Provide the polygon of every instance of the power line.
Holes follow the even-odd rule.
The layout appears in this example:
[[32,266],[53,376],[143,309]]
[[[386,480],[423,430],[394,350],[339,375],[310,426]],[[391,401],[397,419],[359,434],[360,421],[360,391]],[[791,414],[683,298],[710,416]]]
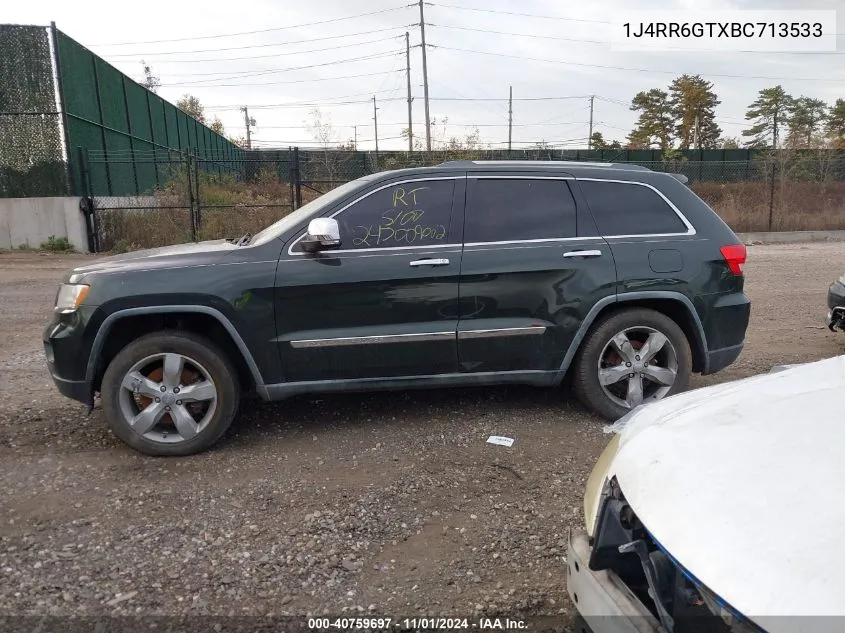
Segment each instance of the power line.
[[433,6],[438,7],[478,12],[526,17],[541,19],[546,19],[587,23],[604,24],[612,24],[612,22],[600,20],[581,19],[575,18],[557,16],[533,14],[487,9],[483,9],[437,3],[433,3]]
[[[501,57],[547,63],[552,63],[572,66],[618,70],[630,72],[638,72],[679,75],[684,73],[676,71],[636,68],[580,63],[536,58],[484,51],[436,45],[431,48]],[[758,79],[776,81],[800,81],[841,82],[845,79],[799,77],[782,77],[738,75],[711,73],[706,73],[710,77],[745,79]]]
[[224,81],[228,79],[236,79],[244,77],[259,76],[288,72],[326,66],[338,65],[360,61],[380,59],[398,55],[400,53],[395,52],[391,53],[383,53],[341,60],[336,60],[322,63],[303,66],[254,72],[248,71],[224,77],[186,82],[177,83],[161,84],[163,86],[180,86],[200,84],[205,84],[209,86],[215,85],[208,82],[217,81]]
[[[356,78],[389,75],[401,71],[398,69],[387,71],[383,71],[353,75],[348,75],[341,77],[333,77],[309,79],[304,79],[274,82],[246,83],[222,84],[217,84],[205,86],[195,86],[194,89],[199,88],[235,87],[250,86],[261,86],[284,85],[330,81],[336,81]],[[161,84],[167,86],[180,86],[184,84],[175,83],[173,84]]]
[[278,52],[266,55],[248,56],[228,58],[208,58],[188,60],[166,60],[156,63],[160,64],[181,63],[225,62],[271,58],[282,56],[316,53],[345,48],[368,45],[368,44],[379,43],[393,40],[400,36],[375,39],[366,41],[308,50]]
[[[508,127],[507,123],[458,123],[447,121],[447,127],[452,126],[472,128],[503,127]],[[549,126],[586,125],[588,121],[576,121],[578,122],[545,123],[514,123],[512,127],[528,127]],[[407,126],[407,122],[403,123],[388,123],[384,124],[380,123],[380,126],[393,126],[400,125]]]
[[[283,107],[298,105],[310,105],[316,103],[324,103],[319,100],[308,100],[304,101],[290,102],[274,104],[252,104],[248,106],[253,109],[257,109]],[[339,100],[366,95],[390,93],[397,92],[396,88],[377,91],[369,91],[347,95],[330,97],[324,98],[330,100]],[[222,110],[233,109],[242,107],[242,105],[236,105],[211,105],[204,108],[207,110]],[[325,102],[328,106],[331,102]]]
[[[589,98],[589,94],[585,96],[560,96],[538,97],[531,97],[513,98],[513,101],[549,101],[558,100],[581,99],[585,99]],[[431,101],[505,101],[507,100],[502,98],[484,97],[475,98],[463,97],[450,97],[436,98],[432,97]]]
[[403,5],[344,17],[336,18],[314,22],[243,32],[221,34],[193,37],[187,37],[172,39],[148,41],[128,42],[101,44],[95,45],[104,47],[111,46],[123,46],[147,44],[153,44],[216,39],[227,37],[233,37],[286,30],[332,23],[390,12],[407,8],[415,5]]
[[[319,142],[313,139],[307,140],[259,140],[255,139],[253,143],[269,143],[286,145],[309,144],[319,145]],[[386,140],[395,140],[404,138],[404,136],[383,137],[379,137],[379,141]],[[358,139],[359,143],[372,142],[376,139]],[[336,147],[330,147],[330,149],[339,149]],[[354,126],[346,126],[350,128]],[[367,103],[371,103],[371,99],[370,101]]]
[[304,39],[279,43],[272,43],[222,48],[218,47],[216,48],[184,51],[169,51],[154,53],[136,53],[114,54],[109,55],[108,59],[120,57],[137,57],[144,56],[153,59],[158,56],[190,54],[236,50],[242,50],[258,48],[264,48],[322,41],[338,39],[391,31],[395,31],[397,27],[387,27],[385,28],[348,34]]
[[428,25],[437,28],[443,28],[491,34],[506,35],[520,37],[528,37],[534,39],[545,39],[561,41],[568,41],[580,43],[590,43],[607,45],[611,42],[600,40],[589,40],[556,36],[549,36],[501,31],[468,27],[436,24],[430,24]]
[[[372,99],[356,100],[330,102],[322,101],[299,102],[259,106],[248,106],[253,109],[272,109],[310,107],[331,106],[340,106],[366,104],[372,104]],[[379,102],[405,101],[405,97],[380,99]],[[235,109],[227,107],[223,108],[218,107],[216,108],[208,108],[213,110],[222,111]],[[372,92],[368,92],[364,94],[372,94]]]

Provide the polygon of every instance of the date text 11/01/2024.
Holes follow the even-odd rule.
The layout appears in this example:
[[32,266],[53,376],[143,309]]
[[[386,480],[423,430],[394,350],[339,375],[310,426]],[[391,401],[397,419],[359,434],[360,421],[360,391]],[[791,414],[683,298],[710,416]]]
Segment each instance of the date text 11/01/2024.
[[523,630],[527,629],[527,623],[523,620],[504,617],[484,617],[475,619],[465,618],[439,618],[435,617],[419,618],[395,618],[366,617],[362,618],[309,618],[307,623],[308,629],[317,631],[322,630],[410,631],[432,630]]

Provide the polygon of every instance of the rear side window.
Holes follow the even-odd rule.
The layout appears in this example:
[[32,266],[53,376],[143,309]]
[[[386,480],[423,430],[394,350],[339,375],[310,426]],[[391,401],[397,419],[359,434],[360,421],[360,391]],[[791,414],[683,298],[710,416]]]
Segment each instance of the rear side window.
[[604,236],[641,235],[686,233],[688,229],[681,219],[662,197],[651,188],[638,184],[614,182],[579,180],[579,184],[593,216],[600,234]]
[[464,239],[465,243],[511,241],[576,237],[576,214],[575,203],[565,180],[500,178],[490,179],[481,178],[468,181],[467,212]]

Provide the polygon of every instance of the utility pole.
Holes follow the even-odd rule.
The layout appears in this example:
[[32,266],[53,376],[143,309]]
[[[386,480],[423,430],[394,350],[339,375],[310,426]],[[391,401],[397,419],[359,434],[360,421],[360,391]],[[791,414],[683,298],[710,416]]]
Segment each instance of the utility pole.
[[408,150],[409,152],[413,151],[413,135],[412,112],[411,74],[410,67],[410,54],[409,33],[405,32],[406,50],[406,64],[407,86],[408,125]]
[[590,95],[590,112],[589,127],[588,146],[588,150],[592,149],[593,122],[594,99],[594,95]]
[[374,124],[375,144],[376,160],[378,160],[378,134],[377,115],[377,111],[376,98],[374,95],[373,98]]
[[246,137],[247,149],[251,149],[251,126],[254,126],[256,123],[254,119],[249,116],[247,106],[243,106],[240,110],[244,112],[244,118],[246,130]]
[[357,151],[357,125],[353,125],[354,133],[354,139],[353,146],[355,151]]
[[425,30],[424,5],[424,0],[419,0],[421,40],[423,79],[424,93],[425,118],[426,130],[426,147],[427,151],[431,151],[431,135],[430,122],[429,93],[427,69]]
[[512,86],[509,86],[509,111],[508,134],[508,151],[510,154],[512,147],[512,136],[513,116],[512,103],[513,95]]

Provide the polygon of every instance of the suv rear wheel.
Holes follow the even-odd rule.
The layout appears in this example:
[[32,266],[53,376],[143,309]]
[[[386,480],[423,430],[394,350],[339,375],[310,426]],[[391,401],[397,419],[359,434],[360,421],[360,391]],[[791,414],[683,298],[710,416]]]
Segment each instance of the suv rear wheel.
[[685,390],[688,384],[692,365],[690,346],[683,331],[670,317],[651,309],[635,308],[617,312],[600,321],[587,336],[576,358],[573,389],[576,395],[585,406],[606,419],[616,420],[638,405],[646,402],[660,399]]
[[191,333],[159,332],[135,340],[118,353],[107,368],[102,381],[101,393],[104,412],[114,434],[128,445],[145,454],[156,456],[183,456],[203,451],[216,442],[228,429],[237,413],[240,391],[236,370],[223,352],[210,341]]

